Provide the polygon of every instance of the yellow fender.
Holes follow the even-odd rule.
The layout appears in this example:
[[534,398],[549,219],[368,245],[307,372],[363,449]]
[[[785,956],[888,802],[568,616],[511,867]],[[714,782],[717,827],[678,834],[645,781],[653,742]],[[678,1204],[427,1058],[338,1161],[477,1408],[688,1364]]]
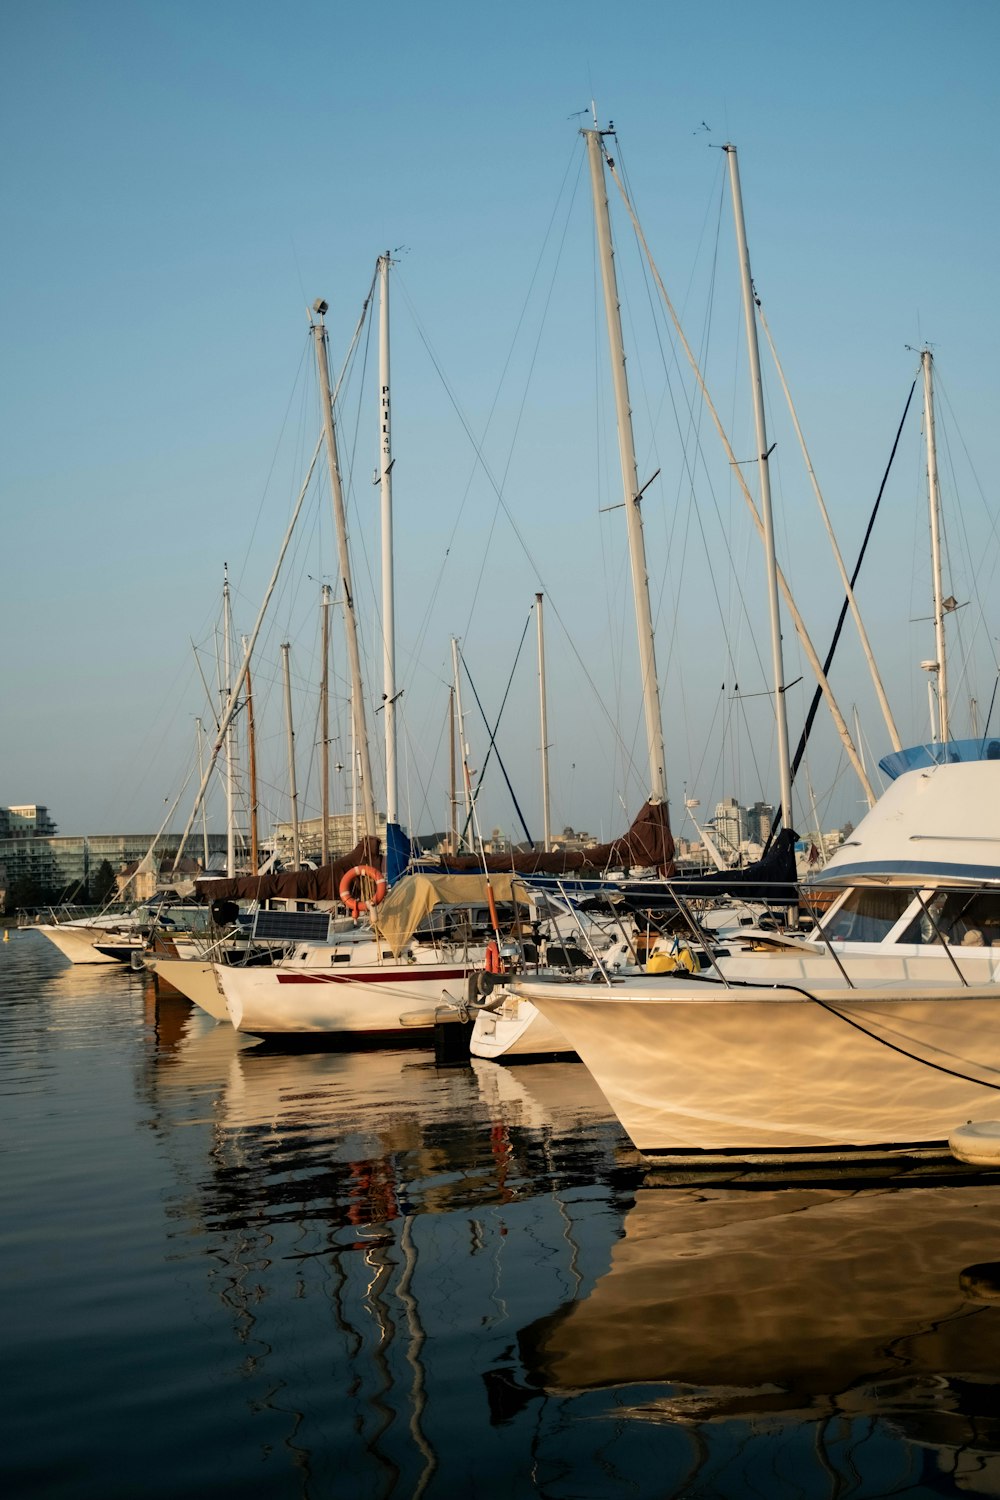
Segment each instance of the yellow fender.
[[698,966],[694,956],[689,947],[684,946],[676,953],[661,951],[654,953],[645,965],[645,972],[652,974],[661,973],[670,973],[682,969],[692,973],[696,971]]

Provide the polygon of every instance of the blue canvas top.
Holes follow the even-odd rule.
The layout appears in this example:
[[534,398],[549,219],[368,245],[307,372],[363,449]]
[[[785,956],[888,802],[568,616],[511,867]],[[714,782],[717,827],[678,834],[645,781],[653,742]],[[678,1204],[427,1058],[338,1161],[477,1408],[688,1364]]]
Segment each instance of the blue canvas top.
[[907,771],[939,764],[1000,759],[1000,738],[982,737],[981,738],[924,743],[888,754],[879,761],[880,769],[893,780]]

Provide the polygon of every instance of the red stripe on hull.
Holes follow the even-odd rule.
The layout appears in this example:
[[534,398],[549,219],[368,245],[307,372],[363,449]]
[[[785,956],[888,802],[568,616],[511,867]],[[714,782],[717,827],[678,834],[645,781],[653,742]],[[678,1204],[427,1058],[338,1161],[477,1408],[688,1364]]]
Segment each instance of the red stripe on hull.
[[468,974],[476,971],[472,968],[431,969],[417,966],[404,970],[391,970],[381,969],[340,973],[280,972],[276,974],[278,985],[301,984],[317,984],[334,985],[371,983],[396,985],[402,983],[465,979]]

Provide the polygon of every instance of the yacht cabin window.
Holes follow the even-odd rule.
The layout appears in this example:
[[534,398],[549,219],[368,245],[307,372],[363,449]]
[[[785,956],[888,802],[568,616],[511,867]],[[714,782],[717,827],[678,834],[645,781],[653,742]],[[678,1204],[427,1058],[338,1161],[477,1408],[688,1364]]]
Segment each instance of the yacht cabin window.
[[896,939],[899,943],[919,945],[944,941],[963,946],[1000,946],[1000,891],[939,891],[926,894],[921,908],[912,889],[892,888],[856,888],[850,892],[844,902],[823,925],[823,935],[829,939],[866,942],[882,942],[910,907],[914,908],[912,917]]
[[850,892],[841,906],[822,925],[825,938],[849,941],[878,942],[883,940],[900,919],[913,900],[913,892],[909,890],[895,889],[856,888]]
[[905,943],[921,944],[945,941],[963,946],[1000,946],[1000,892],[953,892],[938,892],[923,902],[928,911],[919,910],[899,940]]

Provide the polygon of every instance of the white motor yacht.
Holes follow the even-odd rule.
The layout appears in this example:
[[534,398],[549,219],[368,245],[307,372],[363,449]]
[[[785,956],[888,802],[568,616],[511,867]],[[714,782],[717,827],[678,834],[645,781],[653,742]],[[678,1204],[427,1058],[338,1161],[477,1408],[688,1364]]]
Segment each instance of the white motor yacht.
[[532,1003],[567,1039],[591,1071],[636,1146],[647,1158],[678,1164],[723,1160],[772,1161],[816,1157],[836,1158],[941,1150],[955,1126],[1000,1112],[1000,762],[990,758],[937,762],[930,757],[900,774],[817,878],[840,893],[808,940],[751,932],[717,950],[711,967],[694,973],[599,975],[600,983],[541,977],[514,979],[513,994]]

